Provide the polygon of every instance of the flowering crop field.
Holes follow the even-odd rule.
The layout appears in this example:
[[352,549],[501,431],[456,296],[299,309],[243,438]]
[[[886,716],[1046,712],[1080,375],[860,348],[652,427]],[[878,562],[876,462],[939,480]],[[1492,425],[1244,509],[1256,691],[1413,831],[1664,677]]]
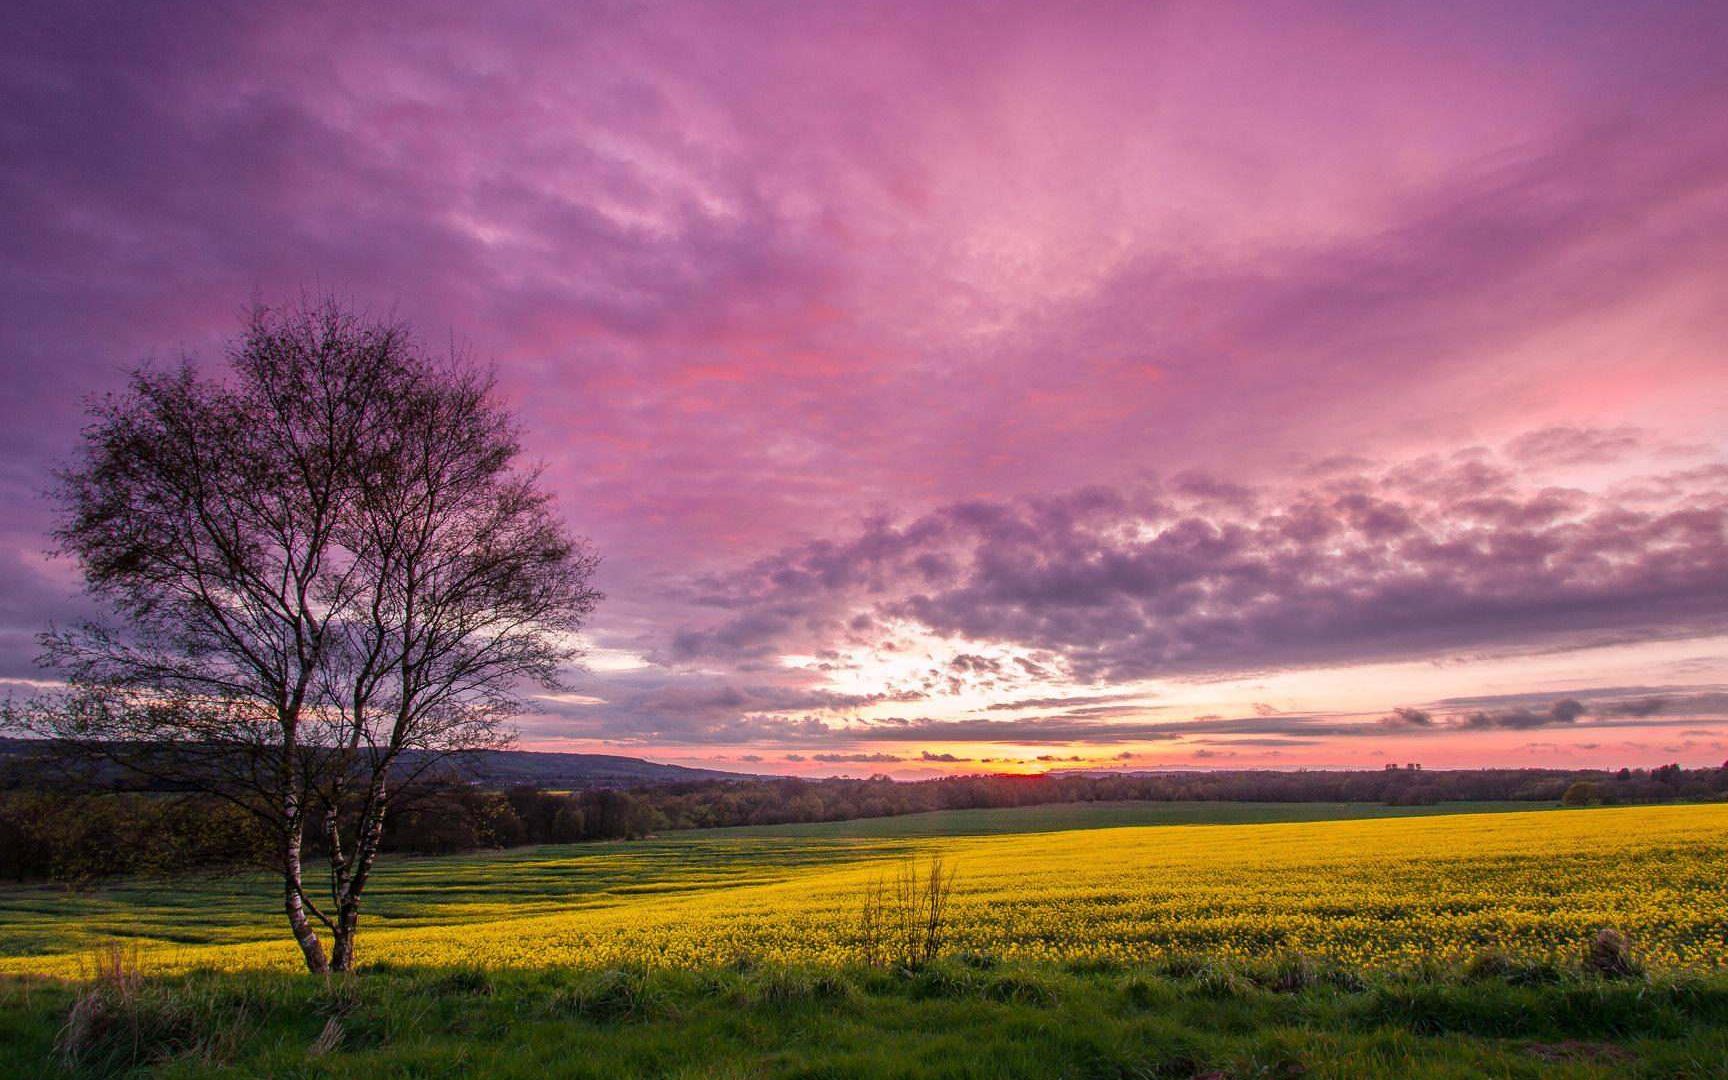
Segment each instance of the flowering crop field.
[[[1728,805],[1694,805],[1230,825],[1113,827],[1005,835],[853,839],[702,834],[643,844],[541,849],[486,858],[402,860],[380,883],[379,905],[362,938],[363,961],[492,967],[706,966],[745,958],[796,963],[848,963],[859,959],[858,918],[864,893],[903,860],[940,852],[955,872],[949,947],[1016,960],[1150,960],[1176,953],[1243,959],[1292,949],[1370,970],[1458,960],[1490,947],[1531,959],[1570,957],[1599,926],[1624,930],[1653,970],[1710,970],[1728,963]],[[197,897],[141,914],[125,906],[30,905],[0,893],[1,972],[71,973],[91,944],[120,935],[136,939],[152,967],[293,968],[297,954],[271,921],[266,897],[249,910],[201,927]]]

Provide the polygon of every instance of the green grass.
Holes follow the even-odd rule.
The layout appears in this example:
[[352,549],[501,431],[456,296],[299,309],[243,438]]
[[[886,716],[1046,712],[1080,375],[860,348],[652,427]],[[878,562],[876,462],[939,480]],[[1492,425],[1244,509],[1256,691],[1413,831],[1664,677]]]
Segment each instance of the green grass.
[[[828,1077],[1077,1078],[1236,1077],[1720,1077],[1728,1054],[1728,980],[1606,982],[1573,972],[1550,972],[1536,980],[1414,972],[1368,981],[1294,961],[1233,971],[1198,962],[1155,969],[1071,971],[1049,967],[1006,968],[977,957],[950,959],[917,974],[864,970],[742,969],[640,972],[387,970],[336,981],[281,974],[197,974],[99,993],[85,1009],[79,1075],[189,1077]],[[65,1075],[52,1051],[79,988],[61,983],[0,981],[0,1079]]]
[[[953,811],[842,822],[690,831],[645,841],[532,847],[448,857],[389,857],[381,859],[366,897],[365,922],[369,928],[437,926],[576,911],[629,896],[678,894],[777,882],[809,868],[899,855],[928,838],[1167,824],[1234,824],[1539,809],[1541,804],[1473,803],[1426,807],[1390,807],[1374,804],[1137,803],[1119,802]],[[277,884],[257,874],[219,878],[125,879],[75,891],[58,886],[0,886],[0,956],[29,956],[89,951],[115,941],[159,942],[191,947],[273,940],[282,936]]]

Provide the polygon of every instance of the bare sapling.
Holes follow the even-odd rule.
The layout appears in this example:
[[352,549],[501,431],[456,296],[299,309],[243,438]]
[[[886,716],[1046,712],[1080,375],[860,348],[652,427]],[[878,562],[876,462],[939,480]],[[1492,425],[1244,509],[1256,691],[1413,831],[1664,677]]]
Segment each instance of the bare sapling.
[[940,955],[945,943],[946,920],[955,871],[940,854],[933,854],[924,869],[910,856],[901,863],[893,880],[880,876],[866,891],[860,913],[859,930],[860,953],[865,963],[873,967],[895,967],[913,972],[932,964]]

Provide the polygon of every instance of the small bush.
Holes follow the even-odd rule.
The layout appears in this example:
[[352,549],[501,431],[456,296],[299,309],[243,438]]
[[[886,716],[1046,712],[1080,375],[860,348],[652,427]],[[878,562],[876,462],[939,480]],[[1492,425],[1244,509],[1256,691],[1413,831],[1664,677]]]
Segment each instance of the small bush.
[[1611,928],[1602,928],[1591,940],[1586,947],[1583,959],[1585,970],[1605,978],[1627,978],[1643,976],[1644,969],[1634,956],[1629,942],[1621,933]]

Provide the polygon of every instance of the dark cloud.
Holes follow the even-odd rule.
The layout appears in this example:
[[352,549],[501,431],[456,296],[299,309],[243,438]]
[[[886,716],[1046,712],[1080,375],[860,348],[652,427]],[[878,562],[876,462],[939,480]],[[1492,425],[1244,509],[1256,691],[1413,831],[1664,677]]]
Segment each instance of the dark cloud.
[[961,763],[970,762],[975,759],[963,758],[947,752],[938,753],[925,750],[920,755],[919,760],[926,762],[951,763]]
[[887,753],[818,753],[809,756],[811,760],[824,763],[858,763],[887,764],[898,763],[904,760],[901,756]]
[[1545,710],[1515,709],[1497,712],[1481,711],[1465,716],[1460,726],[1475,729],[1506,728],[1511,729],[1525,729],[1574,724],[1586,711],[1585,705],[1575,699],[1567,698],[1554,703]]
[[1381,718],[1380,725],[1389,728],[1430,728],[1436,723],[1433,714],[1425,710],[1413,707],[1398,707],[1390,714]]
[[1667,698],[1654,696],[1614,704],[1608,707],[1605,714],[1638,717],[1652,716],[1662,712],[1670,704]]
[[1611,686],[1558,691],[1455,697],[1444,699],[1429,706],[1437,711],[1460,712],[1551,712],[1573,699],[1584,702],[1589,713],[1604,724],[1643,720],[1653,717],[1664,717],[1663,724],[1681,722],[1689,718],[1728,717],[1728,687],[1713,685],[1694,686]]
[[[1704,717],[1720,716],[1728,720],[1728,694],[1713,688],[1673,688],[1658,693],[1644,687],[1605,687],[1582,692],[1562,691],[1452,698],[1420,708],[1402,706],[1378,721],[1380,729],[1408,731],[1516,730],[1587,725],[1592,727],[1669,726]],[[1649,719],[1665,713],[1672,715],[1660,720]]]
[[957,671],[975,674],[999,674],[1002,670],[1002,660],[994,658],[964,653],[953,657],[947,662],[950,668]]
[[[1627,634],[1704,635],[1728,629],[1728,487],[1696,486],[1662,507],[1619,505],[1606,496],[1518,487],[1513,474],[1482,453],[1392,467],[1261,504],[1256,514],[1219,516],[1197,503],[1170,503],[1147,493],[1091,488],[1062,498],[958,503],[901,525],[878,520],[848,542],[824,541],[787,550],[729,578],[711,581],[711,591],[731,614],[710,628],[679,634],[676,651],[687,659],[763,655],[846,636],[840,616],[860,611],[914,622],[940,634],[1049,653],[1076,678],[1108,681],[1250,672],[1263,669],[1433,656],[1460,649],[1559,647]],[[940,573],[916,568],[933,551],[944,555]]]

